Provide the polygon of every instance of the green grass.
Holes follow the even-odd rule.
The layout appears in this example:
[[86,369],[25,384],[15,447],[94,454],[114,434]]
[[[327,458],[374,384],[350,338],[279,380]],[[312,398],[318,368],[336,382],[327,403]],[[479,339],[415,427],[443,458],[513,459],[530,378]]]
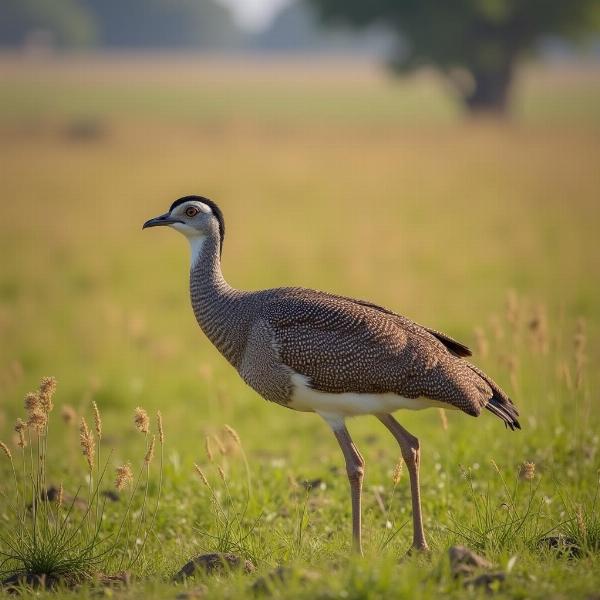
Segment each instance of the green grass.
[[[366,68],[317,67],[287,63],[270,66],[158,61],[91,59],[25,65],[7,57],[0,61],[0,158],[3,172],[0,214],[0,439],[8,442],[25,393],[44,375],[53,374],[60,381],[56,401],[86,412],[93,398],[104,414],[107,448],[114,447],[111,470],[134,453],[136,439],[130,414],[137,405],[163,410],[166,433],[164,488],[155,533],[134,570],[135,582],[123,597],[173,598],[179,591],[168,580],[190,557],[205,551],[228,548],[255,560],[260,575],[280,564],[292,566],[294,576],[273,593],[281,598],[483,597],[485,592],[466,592],[448,571],[447,548],[458,542],[475,548],[502,569],[515,563],[497,597],[586,598],[599,588],[598,466],[597,364],[600,357],[600,254],[597,250],[600,91],[597,71],[525,69],[515,95],[515,117],[509,124],[464,122],[436,79],[427,74],[394,84]],[[404,555],[411,540],[410,497],[406,472],[395,489],[390,475],[400,455],[392,437],[371,417],[350,421],[350,429],[367,462],[364,496],[365,560],[350,557],[350,505],[341,452],[326,426],[314,415],[296,413],[265,402],[244,385],[197,329],[187,298],[188,248],[172,231],[140,231],[143,221],[165,210],[171,200],[186,193],[204,193],[222,205],[227,223],[223,269],[231,284],[248,289],[294,284],[370,299],[475,346],[475,327],[483,329],[490,351],[474,359],[511,393],[522,412],[523,432],[510,433],[489,413],[477,419],[450,412],[446,431],[436,410],[396,415],[422,442],[423,515],[433,552],[430,561]],[[49,480],[74,494],[86,471],[75,431],[58,422],[50,433]],[[234,450],[209,462],[204,449],[205,435],[223,435],[226,422],[239,432],[249,464],[253,493],[249,499],[243,456]],[[241,597],[258,576],[230,575],[206,580],[212,598]],[[571,561],[537,543],[548,530],[575,537],[583,552]],[[541,304],[548,317],[548,354],[536,352],[529,323]],[[579,317],[584,318],[587,340],[582,385],[577,389],[574,338]],[[0,530],[10,530],[8,464],[0,459]],[[512,288],[519,299],[518,327],[506,322],[506,296]],[[106,507],[107,528],[116,527],[125,505],[117,502]],[[534,482],[517,479],[523,460],[537,464]],[[194,462],[204,470],[220,504],[194,473]],[[89,140],[77,136],[83,120],[95,127]],[[325,485],[306,493],[301,481],[321,479]],[[87,597],[96,593],[88,587],[64,596]],[[219,476],[217,463],[225,470],[226,486]]]

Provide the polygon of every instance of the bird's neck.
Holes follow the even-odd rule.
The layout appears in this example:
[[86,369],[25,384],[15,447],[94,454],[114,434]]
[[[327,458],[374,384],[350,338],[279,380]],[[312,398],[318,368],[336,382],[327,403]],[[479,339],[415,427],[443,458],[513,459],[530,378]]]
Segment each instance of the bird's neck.
[[239,363],[245,342],[244,332],[245,328],[241,321],[240,303],[243,293],[231,287],[226,281],[221,271],[220,250],[220,242],[217,235],[201,237],[189,238],[191,249],[190,289],[192,307],[198,323],[207,336],[228,361],[235,365]]

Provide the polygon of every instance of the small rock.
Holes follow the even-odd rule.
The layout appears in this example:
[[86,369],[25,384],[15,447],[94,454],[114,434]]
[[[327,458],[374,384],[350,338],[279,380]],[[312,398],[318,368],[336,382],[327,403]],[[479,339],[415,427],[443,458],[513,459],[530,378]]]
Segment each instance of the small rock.
[[104,587],[113,588],[122,587],[126,587],[130,585],[131,581],[131,575],[128,571],[124,571],[111,575],[103,573],[98,574],[97,579],[98,584]]
[[538,547],[544,547],[556,551],[557,556],[563,556],[567,558],[578,558],[581,554],[581,550],[575,539],[569,536],[560,533],[555,535],[545,537],[539,540]]
[[120,497],[118,492],[114,490],[104,490],[99,494],[103,497],[113,502],[117,502],[118,501]]
[[473,578],[464,581],[464,587],[471,588],[478,588],[483,587],[489,592],[497,591],[497,590],[506,579],[506,574],[502,572],[498,572],[494,573],[485,573]]
[[[81,498],[70,494],[63,490],[63,495],[62,502],[64,506],[69,507],[72,505],[76,508],[83,510],[87,510],[88,506],[87,502]],[[43,501],[54,502],[58,502],[60,491],[58,487],[52,485],[40,492],[40,499]],[[31,509],[31,505],[29,505],[29,509]]]
[[303,487],[308,491],[315,489],[325,489],[326,485],[324,481],[319,478],[310,480],[306,480],[302,482]]
[[251,573],[255,571],[255,565],[250,561],[242,558],[232,553],[211,553],[197,556],[184,565],[174,577],[174,581],[183,581],[199,572],[205,574],[221,574],[233,570],[241,569],[246,573]]
[[468,548],[464,546],[454,546],[449,549],[450,562],[452,575],[455,577],[472,574],[474,570],[479,568],[484,569],[488,569],[492,567],[492,564],[484,558],[478,555]]
[[20,573],[18,574],[14,574],[2,580],[1,585],[8,593],[21,593],[23,588],[38,589],[53,589],[62,581],[58,576],[42,574],[41,575],[28,573]]

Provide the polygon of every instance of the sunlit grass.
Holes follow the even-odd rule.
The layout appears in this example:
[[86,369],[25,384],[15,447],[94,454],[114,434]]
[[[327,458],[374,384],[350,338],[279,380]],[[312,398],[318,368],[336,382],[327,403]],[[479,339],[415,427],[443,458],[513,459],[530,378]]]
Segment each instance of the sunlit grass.
[[[134,568],[136,593],[159,598],[175,595],[167,581],[191,556],[228,548],[255,560],[261,574],[282,563],[293,568],[292,580],[275,588],[280,597],[375,597],[413,594],[416,586],[424,597],[464,597],[465,591],[448,573],[446,550],[454,542],[473,546],[504,570],[514,555],[506,596],[585,596],[598,589],[598,418],[596,410],[600,329],[600,254],[597,249],[600,138],[596,129],[598,96],[592,74],[582,80],[535,76],[522,82],[523,104],[510,124],[460,122],[456,109],[430,76],[396,84],[351,70],[289,83],[293,69],[269,73],[279,84],[259,85],[256,73],[222,70],[132,70],[129,65],[84,69],[76,75],[45,67],[38,84],[29,69],[7,71],[2,87],[0,240],[0,436],[15,454],[12,427],[26,393],[47,372],[57,375],[62,402],[81,414],[95,401],[102,411],[105,448],[115,447],[110,468],[126,465],[138,435],[127,417],[138,405],[162,409],[169,437],[162,499],[154,531]],[[141,231],[141,224],[187,192],[205,194],[222,205],[227,225],[223,271],[232,284],[249,290],[292,283],[373,300],[463,340],[476,349],[475,361],[508,390],[521,410],[523,431],[511,434],[490,414],[477,419],[447,411],[447,429],[436,411],[397,414],[402,423],[421,439],[424,518],[433,552],[431,564],[411,558],[399,563],[410,542],[410,495],[406,475],[393,483],[398,454],[394,441],[373,418],[350,421],[351,432],[367,461],[364,506],[365,561],[350,558],[350,507],[342,457],[328,429],[315,416],[296,413],[262,401],[240,381],[198,330],[188,301],[188,247],[173,231]],[[76,443],[57,426],[49,432],[49,446],[61,449],[47,477],[70,488],[85,475],[85,462]],[[253,579],[234,574],[207,582],[214,597],[242,597]],[[572,561],[538,543],[539,538],[559,532],[577,541],[582,554]],[[237,449],[221,453],[215,440],[225,440],[224,423],[238,431],[248,463]],[[518,478],[524,462],[536,464],[533,480]],[[0,509],[0,532],[12,524],[3,503]],[[207,476],[212,492],[194,475],[194,462]],[[141,492],[156,500],[159,486],[152,483]],[[115,531],[118,515],[108,516],[107,530]],[[585,110],[568,102],[585,96]],[[322,481],[308,492],[303,481]],[[96,126],[81,128],[82,116]]]

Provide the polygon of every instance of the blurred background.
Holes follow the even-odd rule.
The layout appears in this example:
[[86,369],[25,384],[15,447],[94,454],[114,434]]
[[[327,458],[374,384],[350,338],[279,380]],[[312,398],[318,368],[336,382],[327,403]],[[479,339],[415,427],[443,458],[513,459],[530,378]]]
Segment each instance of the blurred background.
[[[140,404],[162,408],[168,424],[178,432],[178,452],[196,453],[198,434],[215,423],[234,422],[254,450],[302,445],[302,435],[290,436],[290,427],[310,435],[315,422],[265,404],[243,385],[197,329],[188,301],[188,248],[172,231],[140,231],[143,221],[165,211],[173,200],[185,194],[203,194],[221,204],[227,224],[223,269],[230,283],[243,289],[297,284],[370,299],[478,347],[478,361],[517,397],[526,414],[536,414],[530,402],[548,397],[552,383],[543,384],[571,355],[576,321],[584,319],[591,360],[598,357],[600,266],[597,238],[600,210],[600,19],[598,3],[592,0],[463,0],[459,2],[315,0],[0,0],[0,254],[0,431],[7,437],[24,395],[45,374],[59,379],[59,399],[83,409],[93,397],[108,414]],[[524,339],[547,326],[554,351],[537,366],[509,359],[516,343],[507,330],[517,306]],[[272,425],[272,439],[251,438],[257,424]],[[408,419],[436,420],[436,414]]]

